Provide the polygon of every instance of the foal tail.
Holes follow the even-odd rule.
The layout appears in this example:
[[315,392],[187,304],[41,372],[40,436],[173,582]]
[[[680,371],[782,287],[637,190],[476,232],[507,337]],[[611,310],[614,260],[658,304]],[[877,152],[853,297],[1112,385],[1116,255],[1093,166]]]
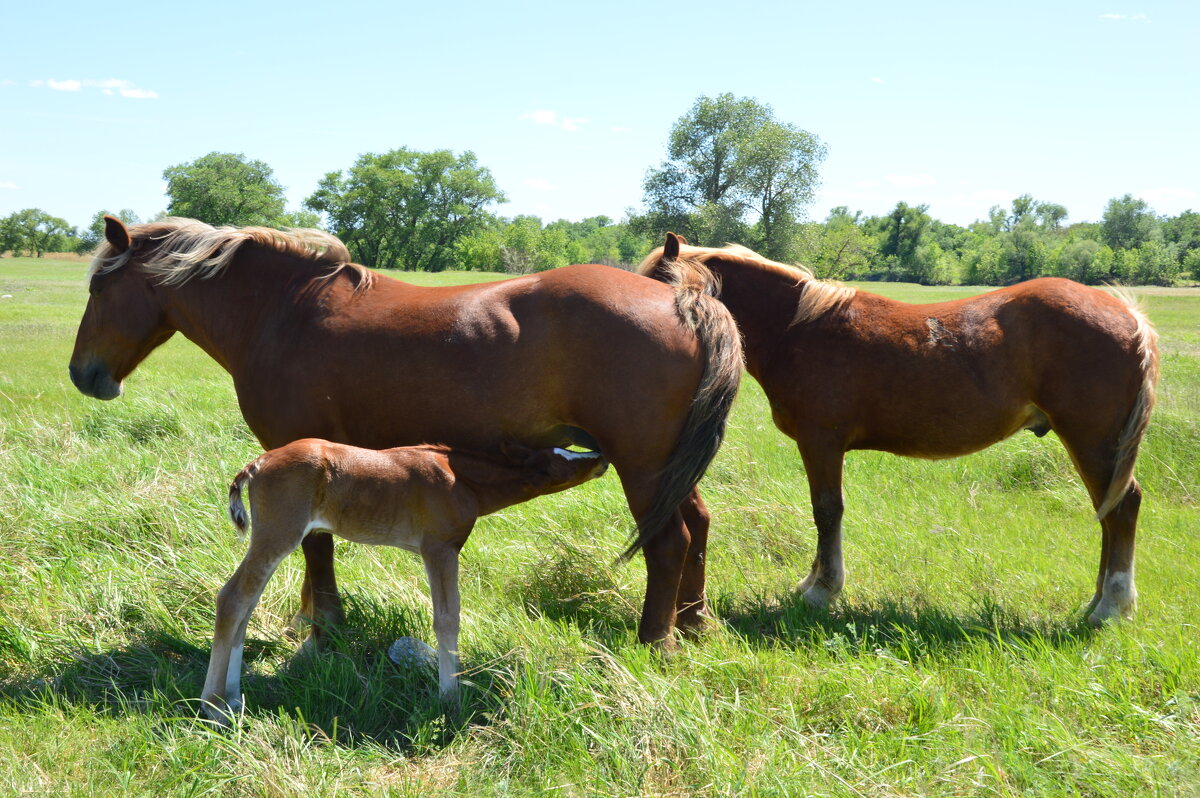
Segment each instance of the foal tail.
[[1097,520],[1102,520],[1121,502],[1133,481],[1133,471],[1140,443],[1148,426],[1156,394],[1155,388],[1159,369],[1159,359],[1157,345],[1157,332],[1131,296],[1126,294],[1117,294],[1124,301],[1136,324],[1133,338],[1136,343],[1136,351],[1140,359],[1139,369],[1142,376],[1142,382],[1128,418],[1119,438],[1113,476],[1105,495],[1096,513]]
[[720,291],[719,281],[709,269],[697,261],[677,258],[663,260],[655,270],[645,275],[676,288],[675,302],[678,315],[700,341],[704,354],[705,366],[679,438],[660,475],[661,483],[654,503],[638,522],[637,536],[621,555],[621,560],[627,560],[659,533],[700,480],[717,452],[723,439],[727,419],[740,382],[743,360],[741,335],[733,318],[723,303],[716,298]]
[[249,518],[242,500],[242,490],[244,485],[252,479],[258,473],[260,457],[242,469],[232,482],[229,489],[229,503],[228,512],[230,520],[237,528],[240,534],[244,535],[248,529]]

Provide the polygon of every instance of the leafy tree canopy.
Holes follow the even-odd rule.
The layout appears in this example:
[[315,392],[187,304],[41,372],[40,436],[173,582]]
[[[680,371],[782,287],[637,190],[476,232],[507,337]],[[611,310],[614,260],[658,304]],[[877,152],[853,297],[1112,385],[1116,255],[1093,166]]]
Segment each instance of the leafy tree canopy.
[[702,96],[672,127],[666,160],[658,167],[650,169],[643,184],[647,214],[638,221],[639,230],[658,241],[669,228],[684,234],[695,243],[718,246],[729,240],[747,243],[772,258],[785,259],[792,251],[800,215],[812,198],[817,179],[817,166],[824,158],[827,150],[816,136],[791,124],[777,121],[771,108],[754,99],[726,93],[713,98]]
[[332,231],[346,243],[355,259],[370,267],[439,271],[455,266],[456,246],[464,237],[486,225],[490,217],[487,206],[506,201],[488,169],[479,165],[475,155],[468,151],[456,157],[450,150],[423,152],[402,148],[381,154],[365,154],[346,172],[330,172],[321,180],[316,192],[305,200],[304,207],[325,215]]
[[212,152],[193,161],[168,167],[163,173],[170,202],[167,211],[169,215],[194,218],[216,226],[239,225],[282,226],[286,225],[284,189],[274,178],[272,169],[263,161],[247,159],[243,154]]

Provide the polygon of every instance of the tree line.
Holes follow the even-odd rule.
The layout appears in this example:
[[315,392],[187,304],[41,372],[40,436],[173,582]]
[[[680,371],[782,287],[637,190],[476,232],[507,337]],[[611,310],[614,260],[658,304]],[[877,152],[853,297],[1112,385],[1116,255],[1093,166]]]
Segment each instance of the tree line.
[[[323,227],[343,239],[356,261],[373,268],[440,271],[446,269],[539,271],[581,261],[632,267],[672,229],[700,245],[744,244],[775,260],[804,263],[825,278],[1001,285],[1052,274],[1088,283],[1171,284],[1181,279],[1200,279],[1200,215],[1189,210],[1175,217],[1158,217],[1146,202],[1128,195],[1110,200],[1100,222],[1067,223],[1067,208],[1023,194],[1009,208],[993,207],[986,218],[964,227],[932,219],[926,206],[899,202],[890,213],[873,217],[839,206],[821,222],[805,220],[827,149],[816,135],[776,118],[772,109],[752,98],[723,94],[699,99],[671,127],[665,160],[648,170],[642,185],[644,206],[618,221],[599,215],[577,222],[560,220],[549,223],[529,214],[506,218],[495,211],[508,198],[472,152],[396,150],[361,155],[349,168],[327,173],[297,211],[287,211],[283,189],[266,163],[233,153],[214,152],[164,170],[168,207],[158,215],[187,216],[220,226]],[[131,210],[99,210],[83,231],[39,209],[25,209],[0,220],[0,252],[41,257],[49,252],[90,252],[102,239],[104,213],[112,213],[128,223],[140,221]]]

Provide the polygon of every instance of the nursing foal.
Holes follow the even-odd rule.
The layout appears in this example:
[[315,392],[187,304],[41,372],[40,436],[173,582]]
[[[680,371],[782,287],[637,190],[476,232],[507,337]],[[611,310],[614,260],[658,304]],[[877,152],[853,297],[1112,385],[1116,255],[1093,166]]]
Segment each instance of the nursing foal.
[[241,493],[248,482],[253,522],[248,550],[240,566],[218,594],[214,641],[201,703],[206,716],[223,723],[242,706],[240,684],[243,644],[249,619],[277,565],[312,531],[326,531],[359,543],[396,546],[421,554],[429,579],[438,649],[439,685],[443,698],[452,703],[459,698],[457,646],[459,626],[458,554],[479,517],[538,496],[564,490],[601,475],[608,465],[600,453],[504,446],[504,459],[443,446],[420,446],[373,450],[306,438],[263,454],[239,473],[230,486],[229,516],[243,533],[249,524]]

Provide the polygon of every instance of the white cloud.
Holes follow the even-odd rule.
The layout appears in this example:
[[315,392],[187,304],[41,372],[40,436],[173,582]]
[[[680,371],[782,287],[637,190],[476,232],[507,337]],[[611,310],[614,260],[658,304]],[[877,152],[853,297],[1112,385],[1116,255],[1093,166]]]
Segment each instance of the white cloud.
[[875,188],[880,185],[878,181],[870,180],[865,180],[861,181],[858,181],[855,185],[860,188]]
[[15,182],[7,181],[0,181],[0,189],[4,189],[15,190],[19,188]]
[[627,133],[632,131],[632,129],[627,127],[619,126],[611,126],[611,132],[618,133]]
[[1118,21],[1122,20],[1137,21],[1148,21],[1148,16],[1143,13],[1139,13],[1130,15],[1115,13],[1106,13],[1099,16],[1101,19]]
[[887,182],[895,186],[906,188],[912,188],[936,185],[937,181],[933,176],[925,173],[914,175],[888,175],[886,178]]
[[882,84],[885,82],[881,77],[875,76],[871,78],[871,82],[878,84]]
[[98,89],[107,96],[118,96],[134,99],[156,99],[160,97],[156,91],[136,87],[130,80],[110,79],[100,80],[78,80],[74,79],[58,81],[54,79],[44,80],[38,79],[30,81],[30,86],[36,88],[47,87],[53,90],[77,92],[84,88],[94,88]]
[[556,112],[551,110],[535,110],[524,114],[520,118],[523,120],[527,120],[531,121],[535,124],[558,125],[558,116]]
[[16,81],[9,79],[0,80],[0,86],[11,86],[16,85]]
[[579,117],[560,117],[556,111],[540,109],[521,115],[520,119],[530,121],[535,124],[555,126],[570,132],[578,131],[580,124],[590,122],[590,119]]
[[523,181],[525,185],[538,190],[547,191],[557,190],[557,188],[547,180],[540,178],[527,178]]

